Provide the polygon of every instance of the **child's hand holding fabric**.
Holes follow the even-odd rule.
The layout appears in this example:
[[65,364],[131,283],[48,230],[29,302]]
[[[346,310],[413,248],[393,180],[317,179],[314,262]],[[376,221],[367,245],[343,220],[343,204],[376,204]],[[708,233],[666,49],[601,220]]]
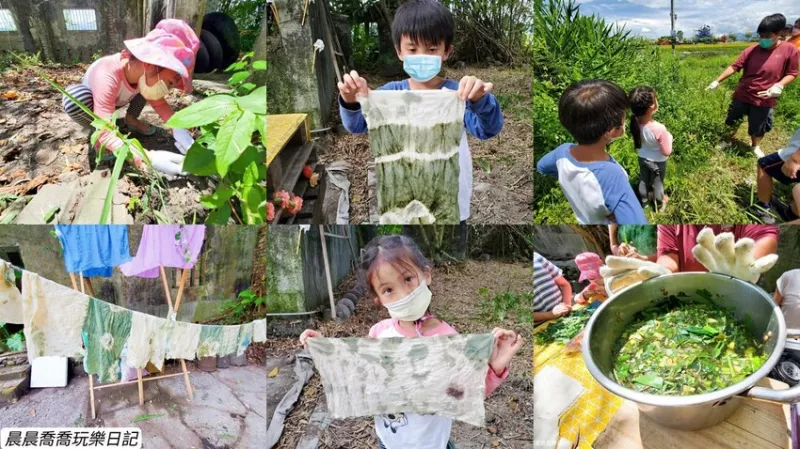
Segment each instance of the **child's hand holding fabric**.
[[522,347],[523,341],[521,336],[510,330],[506,330],[501,328],[496,328],[492,331],[495,338],[492,354],[489,359],[489,363],[491,367],[498,376],[503,374],[512,359],[518,350]]
[[778,256],[773,253],[754,260],[753,255],[755,248],[755,242],[749,238],[743,238],[734,243],[734,233],[726,232],[715,236],[711,228],[704,228],[697,236],[697,245],[692,249],[692,253],[698,262],[699,262],[711,272],[729,275],[753,283],[757,282],[761,274],[769,270],[777,262]]
[[459,87],[457,94],[462,100],[467,101],[476,102],[483,98],[487,93],[491,92],[494,83],[486,83],[479,79],[473,76],[464,76],[459,83]]
[[356,95],[367,96],[369,92],[369,88],[366,80],[362,77],[354,70],[348,74],[344,74],[343,81],[338,83],[338,88],[343,101],[348,104],[352,104],[357,103]]
[[304,332],[300,335],[299,340],[300,342],[303,347],[306,347],[307,341],[310,338],[320,338],[324,336],[319,332],[314,330],[308,329],[307,329],[303,331]]

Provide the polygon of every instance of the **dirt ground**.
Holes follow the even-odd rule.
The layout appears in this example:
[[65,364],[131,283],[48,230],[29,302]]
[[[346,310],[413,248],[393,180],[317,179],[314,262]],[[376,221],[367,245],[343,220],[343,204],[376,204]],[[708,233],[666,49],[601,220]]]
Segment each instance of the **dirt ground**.
[[[30,69],[10,69],[3,72],[0,81],[0,166],[0,194],[27,195],[33,196],[42,185],[63,183],[89,173],[89,140],[91,133],[67,117],[61,106],[61,94]],[[164,179],[163,206],[159,195],[153,195],[145,208],[140,202],[133,207],[134,220],[138,223],[156,222],[151,209],[157,208],[174,222],[183,221],[202,220],[208,212],[199,202],[199,196],[213,192],[213,187],[207,178],[185,177],[170,182]],[[153,109],[148,104],[139,118],[159,128],[156,134],[148,137],[132,132],[131,137],[137,138],[146,150],[176,151],[173,138]],[[131,198],[143,198],[150,182],[126,163],[117,190]],[[50,78],[63,87],[79,83],[89,65],[81,64],[67,67],[57,66],[40,67]],[[174,90],[166,99],[175,110],[182,109],[203,97],[195,91],[188,95]],[[124,117],[125,108],[118,111],[118,117]]]
[[[484,142],[469,135],[469,145],[473,160],[473,193],[469,224],[513,224],[530,223],[532,219],[533,191],[533,131],[530,75],[527,71],[503,68],[447,69],[447,77],[457,80],[466,75],[475,76],[485,81],[494,83],[493,94],[498,97],[504,116],[503,131],[497,136]],[[358,224],[368,222],[369,214],[367,175],[367,165],[371,160],[368,135],[347,135],[346,131],[327,138],[320,153],[320,160],[326,164],[341,160],[347,161],[351,166],[348,176],[350,183],[350,222]],[[391,80],[374,75],[364,74],[371,88],[376,88]],[[334,105],[333,127],[341,125],[338,110],[338,105]]]
[[[533,409],[532,324],[519,321],[515,315],[508,316],[504,322],[492,322],[481,316],[479,288],[488,288],[492,294],[508,291],[519,293],[530,291],[531,264],[512,264],[493,261],[469,261],[462,264],[435,268],[431,288],[433,292],[432,312],[451,325],[460,333],[475,333],[491,331],[493,327],[502,327],[518,331],[526,342],[511,363],[509,377],[486,400],[487,428],[481,428],[454,421],[451,439],[459,449],[476,449],[501,448],[518,449],[529,448],[533,440]],[[334,420],[320,437],[319,449],[374,449],[378,446],[373,427],[373,418]],[[319,376],[315,374],[304,389],[296,406],[287,418],[283,435],[276,449],[295,449],[317,404],[324,404],[325,398]],[[345,322],[325,321],[310,324],[328,337],[366,336],[372,324],[389,317],[385,309],[376,307],[369,299],[362,299],[357,303],[355,314]],[[296,338],[268,339],[266,353],[269,371],[273,363],[283,365],[290,371],[292,355],[300,349]],[[338,298],[356,283],[352,276],[343,281],[336,289]],[[282,394],[268,395],[268,421],[271,413]]]

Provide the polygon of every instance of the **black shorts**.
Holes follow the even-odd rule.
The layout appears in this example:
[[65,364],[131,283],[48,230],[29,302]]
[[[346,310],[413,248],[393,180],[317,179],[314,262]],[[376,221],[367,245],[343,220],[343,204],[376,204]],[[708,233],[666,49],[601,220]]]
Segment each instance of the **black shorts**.
[[745,116],[748,118],[748,135],[752,137],[762,137],[773,128],[773,108],[756,106],[734,98],[731,103],[727,114],[726,125],[731,126],[737,126]]
[[[785,175],[782,170],[784,163],[777,152],[776,152],[759,159],[758,162],[759,167],[771,177],[785,185],[791,185],[797,183],[799,179],[792,179]],[[797,175],[800,179],[800,170]]]

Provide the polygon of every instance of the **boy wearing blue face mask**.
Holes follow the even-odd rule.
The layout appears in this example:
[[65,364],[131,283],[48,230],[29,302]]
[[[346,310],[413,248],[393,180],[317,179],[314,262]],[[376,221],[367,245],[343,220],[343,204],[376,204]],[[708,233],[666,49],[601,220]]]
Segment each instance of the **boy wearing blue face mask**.
[[[455,26],[452,13],[436,0],[411,0],[400,6],[395,13],[392,29],[392,36],[397,54],[410,78],[405,80],[390,82],[377,90],[422,90],[445,89],[456,91],[460,98],[467,102],[464,123],[467,132],[478,139],[485,140],[495,136],[502,130],[503,116],[497,99],[490,93],[493,87],[492,83],[482,81],[473,76],[465,76],[459,81],[439,77],[442,62],[452,53]],[[367,133],[368,127],[359,104],[356,95],[368,95],[369,91],[367,81],[353,70],[344,76],[338,87],[340,92],[339,109],[344,127],[351,133]],[[470,203],[472,188],[472,160],[465,132],[459,147],[459,210],[462,223],[470,216]]]
[[[740,70],[743,72],[734,94],[725,123],[730,129],[727,137],[720,145],[721,149],[729,146],[742,119],[746,116],[748,120],[748,131],[753,151],[759,159],[765,155],[759,145],[765,134],[771,130],[773,125],[773,111],[784,88],[797,77],[800,55],[796,46],[782,41],[779,38],[786,25],[786,18],[781,14],[774,14],[764,18],[757,29],[760,39],[759,43],[744,50],[734,63],[730,66],[714,81],[708,86],[707,90],[715,90],[721,82]],[[769,214],[762,214],[764,219],[769,220]]]

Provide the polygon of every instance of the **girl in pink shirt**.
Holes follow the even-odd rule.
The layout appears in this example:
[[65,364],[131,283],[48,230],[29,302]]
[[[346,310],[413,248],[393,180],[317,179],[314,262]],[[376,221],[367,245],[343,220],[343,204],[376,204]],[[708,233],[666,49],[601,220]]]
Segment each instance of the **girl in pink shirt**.
[[[362,258],[361,277],[376,304],[387,308],[391,317],[376,324],[369,331],[369,338],[405,337],[410,338],[457,334],[456,330],[430,313],[429,308],[431,293],[428,287],[432,280],[430,265],[414,242],[408,237],[396,235],[379,237],[368,245]],[[452,420],[438,415],[422,415],[401,413],[375,417],[375,428],[381,449],[443,449],[452,447],[449,438],[451,432]],[[513,331],[494,328],[495,344],[486,372],[486,396],[493,392],[508,375],[508,366],[514,355],[522,346],[522,338]],[[307,339],[322,336],[319,332],[308,329],[301,334],[300,341],[304,346]]]
[[[191,92],[191,77],[199,44],[197,36],[187,23],[174,19],[167,19],[158,23],[155,29],[144,38],[125,40],[125,48],[121,52],[100,58],[89,67],[80,84],[69,86],[66,91],[103,119],[109,120],[118,108],[128,105],[124,121],[125,125],[146,135],[153,135],[156,129],[138,120],[146,102],[150,104],[165,123],[175,113],[164,98],[173,87],[187,92]],[[149,151],[148,156],[156,169],[170,175],[182,173],[182,155],[164,151]],[[90,130],[93,119],[68,97],[64,96],[62,102],[65,111],[70,118]],[[113,133],[104,132],[99,135],[95,147],[99,148],[104,145],[109,152],[115,152],[124,142]],[[184,155],[194,141],[187,130],[173,129],[172,133],[176,140],[176,147]],[[141,161],[135,157],[134,161],[138,167]]]
[[669,198],[664,191],[664,183],[667,161],[672,151],[673,137],[663,124],[653,120],[653,116],[658,110],[658,103],[656,91],[651,87],[644,86],[633,89],[629,95],[629,102],[632,112],[630,127],[631,132],[638,155],[640,174],[640,179],[638,189],[643,209],[650,201],[649,191],[651,191],[656,202],[656,208],[661,202],[661,212],[665,208]]

